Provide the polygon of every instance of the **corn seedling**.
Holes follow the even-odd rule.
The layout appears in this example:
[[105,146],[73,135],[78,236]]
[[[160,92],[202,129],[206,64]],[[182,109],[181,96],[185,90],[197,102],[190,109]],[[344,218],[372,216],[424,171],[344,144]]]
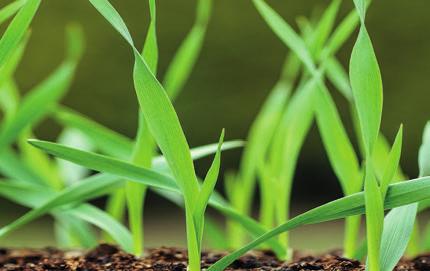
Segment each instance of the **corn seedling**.
[[[189,77],[201,49],[211,11],[212,1],[198,0],[196,21],[174,57],[162,81],[157,80],[158,53],[155,0],[149,0],[149,25],[143,49],[139,51],[122,18],[108,0],[88,0],[92,5],[123,38],[134,56],[133,82],[139,105],[138,129],[134,141],[60,104],[61,99],[69,88],[83,50],[83,41],[77,26],[69,28],[67,59],[45,80],[21,98],[13,74],[22,56],[30,34],[28,28],[40,4],[40,0],[18,0],[0,10],[0,24],[14,16],[0,40],[0,106],[2,113],[0,132],[0,171],[4,179],[0,183],[0,195],[17,203],[32,208],[29,212],[0,229],[0,238],[48,213],[55,218],[55,227],[60,245],[92,247],[100,240],[91,225],[101,228],[105,235],[103,239],[116,242],[126,251],[139,255],[143,252],[143,210],[145,193],[148,188],[183,207],[185,211],[189,271],[201,270],[202,242],[205,228],[218,237],[223,233],[205,215],[208,205],[228,218],[228,245],[237,249],[215,263],[208,270],[221,271],[246,252],[264,246],[273,250],[279,258],[287,258],[290,247],[287,232],[302,226],[340,219],[345,219],[344,252],[346,256],[359,258],[366,254],[366,269],[372,271],[391,271],[408,249],[414,253],[430,247],[428,238],[421,245],[413,236],[419,233],[416,214],[430,206],[430,125],[425,127],[418,159],[420,176],[408,181],[399,167],[404,129],[401,125],[392,146],[380,131],[383,95],[381,74],[365,22],[367,8],[370,2],[354,0],[354,9],[335,26],[341,0],[333,0],[322,14],[309,20],[303,17],[298,18],[299,34],[263,0],[252,0],[253,4],[265,22],[290,51],[283,66],[280,78],[273,88],[251,128],[238,172],[226,175],[225,185],[228,201],[215,190],[220,168],[222,150],[241,147],[242,141],[224,142],[224,129],[217,143],[190,149],[172,102],[181,91]],[[330,163],[342,189],[344,197],[319,206],[293,218],[289,216],[292,184],[300,150],[314,120],[317,126]],[[326,79],[348,100],[363,163],[359,164],[359,158],[346,132],[336,105],[326,84]],[[33,139],[33,130],[42,119],[50,115],[65,127],[57,143]],[[353,33],[358,25],[359,31],[351,56],[348,74],[335,57],[338,50]],[[203,180],[197,177],[192,161],[215,153],[213,161]],[[259,222],[251,217],[251,206],[257,184],[262,192]],[[109,198],[105,211],[86,202],[104,196]],[[362,214],[366,219],[366,238],[361,246],[359,235]],[[123,225],[125,209],[128,213],[129,229]],[[223,247],[227,244],[220,236],[217,244]],[[245,233],[253,240],[246,244]],[[62,160],[51,159],[45,152]],[[90,176],[90,170],[100,172]]]

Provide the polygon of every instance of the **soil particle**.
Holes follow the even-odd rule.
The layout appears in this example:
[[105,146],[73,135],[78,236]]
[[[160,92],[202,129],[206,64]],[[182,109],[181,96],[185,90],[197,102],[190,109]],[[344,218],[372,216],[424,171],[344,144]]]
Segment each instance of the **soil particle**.
[[[100,271],[134,271],[138,270],[157,271],[186,271],[187,257],[186,251],[175,248],[163,248],[151,249],[142,257],[138,258],[122,251],[114,246],[103,244],[85,254],[79,251],[63,251],[51,248],[39,250],[23,249],[0,249],[0,271]],[[340,256],[338,252],[331,253],[319,256],[309,256],[297,255],[293,261],[288,263],[277,260],[272,252],[263,250],[250,252],[234,262],[225,270],[280,271],[311,271],[315,270],[326,271],[365,271],[364,266],[358,261],[347,259]],[[430,271],[430,254],[420,256],[411,260],[402,260],[395,269],[395,271]],[[226,252],[218,252],[211,251],[202,253],[202,268],[206,268],[224,256]]]

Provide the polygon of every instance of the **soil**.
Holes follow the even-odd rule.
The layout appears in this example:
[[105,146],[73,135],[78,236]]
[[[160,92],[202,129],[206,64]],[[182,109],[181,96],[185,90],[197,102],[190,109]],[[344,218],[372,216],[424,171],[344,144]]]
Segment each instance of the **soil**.
[[[110,271],[132,271],[136,270],[163,271],[186,271],[187,256],[185,250],[174,248],[161,248],[148,250],[144,257],[137,258],[120,250],[114,246],[103,244],[85,254],[79,251],[63,251],[51,248],[41,250],[21,249],[0,249],[0,271],[10,271],[14,270],[21,271],[94,271],[101,270]],[[273,253],[266,251],[254,251],[235,261],[227,270],[254,270],[299,271],[317,270],[344,271],[361,271],[365,268],[360,262],[341,257],[335,252],[324,255],[303,257],[296,255],[294,260],[289,263],[278,261]],[[430,271],[430,254],[420,256],[409,261],[404,260],[396,267],[395,271]],[[226,254],[219,252],[203,252],[202,257],[202,267],[206,268]]]

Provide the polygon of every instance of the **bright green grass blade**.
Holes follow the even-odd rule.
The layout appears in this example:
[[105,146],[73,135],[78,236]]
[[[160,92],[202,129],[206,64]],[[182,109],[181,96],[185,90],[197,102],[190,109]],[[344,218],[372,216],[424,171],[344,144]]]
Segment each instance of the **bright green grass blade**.
[[288,24],[283,20],[281,16],[274,11],[269,5],[262,0],[253,0],[253,2],[260,14],[265,20],[266,22],[282,41],[288,45],[297,55],[302,61],[307,68],[311,71],[317,70],[304,42]]
[[348,75],[341,63],[336,59],[333,57],[325,61],[326,73],[327,77],[333,84],[336,88],[348,101],[352,101],[353,98]]
[[353,0],[361,21],[361,25],[358,37],[353,49],[350,62],[350,79],[360,127],[362,138],[364,144],[366,161],[365,176],[366,219],[368,258],[368,267],[370,271],[380,271],[380,260],[381,238],[383,227],[383,210],[382,197],[385,192],[380,190],[377,183],[372,164],[374,145],[378,138],[381,123],[383,96],[382,81],[378,63],[373,48],[372,44],[364,23],[366,6],[365,1],[359,0]]
[[[176,192],[180,192],[177,184],[170,176],[161,174],[157,172],[132,165],[132,164],[104,156],[87,152],[77,150],[64,146],[58,144],[40,141],[30,141],[34,146],[41,148],[51,154],[63,159],[76,163],[94,170],[106,172],[128,180],[132,180],[150,186]],[[209,204],[216,209],[240,223],[254,236],[258,236],[265,232],[265,228],[260,225],[252,219],[239,213],[228,205],[226,201],[219,195],[215,193],[210,199]],[[284,251],[282,246],[273,240],[270,240],[269,242],[273,250],[281,255]],[[108,183],[107,186],[112,185]]]
[[[70,86],[79,58],[75,58],[83,52],[77,52],[74,50],[70,49],[71,55],[68,55],[67,59],[56,71],[45,80],[34,88],[23,100],[15,115],[2,125],[0,132],[0,150],[8,144],[12,142],[24,129],[34,124],[46,115],[64,94]],[[71,41],[68,43],[76,46],[76,40],[82,42],[82,36],[77,32],[73,32],[77,35],[71,35],[70,38],[73,38],[73,42]]]
[[[257,168],[260,161],[267,154],[272,138],[281,118],[283,110],[287,101],[300,66],[298,59],[294,55],[290,54],[284,63],[283,69],[280,78],[269,94],[260,111],[251,126],[247,138],[248,142],[243,152],[240,164],[240,169],[237,180],[239,189],[234,189],[231,193],[230,198],[233,205],[239,212],[249,215],[255,190]],[[245,233],[241,226],[232,222],[228,222],[228,232],[231,247],[238,247],[243,244]]]
[[[127,182],[125,187],[126,193],[126,203],[127,201],[129,223],[132,234],[134,247],[133,251],[135,255],[141,255],[143,252],[143,242],[144,238],[143,233],[143,208],[146,191],[146,187],[144,185],[132,182]],[[139,118],[137,134],[131,157],[131,161],[135,164],[145,167],[150,167],[155,151],[155,142],[148,128],[143,112],[139,109]],[[154,75],[156,73],[158,62],[158,51],[156,21],[156,5],[155,0],[149,0],[150,16],[150,23],[145,42],[142,54],[150,70]]]
[[123,159],[127,159],[131,156],[133,147],[132,140],[92,120],[87,117],[67,108],[62,107],[55,112],[55,117],[63,126],[70,127],[77,129],[86,135],[99,150],[109,155]]
[[[0,194],[23,205],[34,207],[34,209],[12,223],[0,229],[0,237],[5,235],[31,221],[51,212],[55,215],[57,211],[66,216],[72,216],[76,219],[80,219],[93,224],[111,234],[117,243],[127,251],[131,251],[132,244],[130,235],[125,227],[99,209],[88,204],[83,204],[76,206],[76,203],[98,196],[115,187],[119,178],[105,175],[99,175],[94,177],[89,178],[78,185],[71,187],[60,193],[55,193],[39,186],[32,186],[27,184],[0,182]],[[57,209],[71,203],[75,205],[69,207]]]
[[15,14],[26,2],[26,0],[17,0],[0,9],[0,25],[3,23]]
[[[0,195],[14,202],[30,208],[36,208],[44,203],[48,199],[54,196],[55,192],[43,186],[35,185],[28,185],[30,184],[14,181],[4,181],[0,183]],[[50,213],[58,220],[56,223],[68,223],[68,228],[74,232],[73,234],[67,233],[68,237],[75,239],[77,245],[82,245],[87,248],[92,247],[97,244],[97,240],[85,222],[75,217],[71,217],[70,215],[63,212],[56,212],[55,210]],[[64,245],[64,242],[59,244]]]
[[197,179],[195,175],[194,167],[186,139],[175,111],[166,93],[161,85],[149,70],[143,59],[136,55],[134,75],[135,85],[140,105],[150,129],[156,141],[168,163],[179,185],[184,192],[186,204],[190,204],[189,207],[194,206],[195,200],[194,195],[198,194],[199,190]]
[[4,33],[0,41],[0,66],[1,68],[10,56],[14,49],[17,47],[24,36],[42,0],[27,0],[16,15]]
[[[82,133],[78,130],[73,128],[64,128],[57,139],[59,143],[88,151],[91,151],[95,149],[91,141]],[[79,181],[84,178],[90,174],[89,170],[64,160],[57,160],[56,163],[58,168],[58,172],[66,184],[70,185]],[[27,145],[29,145],[27,141]]]
[[197,9],[196,20],[192,28],[185,38],[182,42],[173,59],[167,69],[163,83],[163,84],[171,99],[174,100],[186,83],[196,62],[202,47],[204,39],[212,8],[212,0],[199,0]]
[[40,176],[42,177],[46,184],[56,190],[60,190],[64,187],[64,183],[60,176],[55,164],[48,156],[47,154],[35,148],[28,144],[27,139],[34,137],[32,133],[27,129],[22,132],[17,140],[17,144],[19,148],[21,160],[25,164]]
[[418,206],[417,202],[412,204],[396,208],[390,211],[385,218],[381,244],[381,254],[380,259],[381,267],[381,271],[392,271],[403,255],[408,245],[414,226]]
[[19,98],[19,93],[16,85],[14,81],[12,80],[6,80],[0,86],[0,108],[3,112],[4,115],[2,119],[2,122],[6,122],[9,120],[8,119],[12,118],[15,113],[16,112],[20,97]]
[[194,205],[193,195],[198,194],[199,188],[187,142],[176,113],[165,91],[161,85],[150,70],[145,61],[135,48],[131,37],[121,17],[113,7],[107,0],[89,0],[92,4],[105,18],[124,38],[130,45],[134,53],[135,58],[134,75],[134,83],[140,106],[151,132],[162,152],[166,158],[178,183],[183,190],[186,202],[190,207]]
[[[43,204],[39,204],[37,209],[34,209],[12,223],[0,229],[0,236],[3,236],[31,221],[49,212],[53,209],[63,205],[71,203],[82,202],[88,199],[105,193],[117,187],[120,183],[116,177],[105,175],[100,175],[91,177],[84,181],[65,189],[59,193],[55,194],[53,198],[51,198],[47,201],[43,202]],[[108,183],[111,187],[106,186]]]
[[10,56],[0,68],[0,85],[4,84],[6,80],[13,80],[11,76],[14,74],[18,65],[21,61],[24,54],[25,49],[29,39],[30,34],[28,34],[24,36],[24,37],[17,47],[13,49]]
[[[351,88],[349,84],[349,79],[347,74],[344,69],[341,65],[335,58],[331,58],[325,62],[326,72],[329,79],[349,102],[353,104],[352,92]],[[375,170],[376,175],[378,179],[382,179],[383,172],[386,167],[387,162],[387,158],[389,155],[390,147],[386,139],[382,133],[380,133],[374,147],[373,154],[372,153],[373,159],[372,159]],[[395,175],[394,180],[397,181],[406,179],[406,178],[399,167]],[[355,110],[356,109],[352,108],[352,117],[355,123],[356,121]],[[361,133],[359,130],[359,126],[355,129],[358,134],[358,138],[361,139]]]
[[353,0],[359,16],[362,22],[364,23],[365,18],[366,14],[366,0]]
[[172,189],[171,180],[172,180],[169,176],[155,172],[155,171],[135,166],[131,164],[123,162],[120,160],[93,153],[83,151],[62,145],[38,140],[29,140],[29,143],[53,155],[80,165],[93,169],[121,176],[131,176],[128,178],[143,180],[147,185],[156,186],[160,188],[171,190]]
[[[300,151],[313,121],[313,110],[312,97],[315,86],[315,80],[310,80],[303,88],[298,90],[292,98],[285,111],[279,126],[273,140],[270,155],[271,160],[269,166],[277,185],[273,187],[272,193],[276,193],[279,197],[276,201],[276,218],[277,224],[282,223],[288,219],[289,212],[292,183]],[[288,248],[288,235],[283,235],[280,238],[285,247]]]
[[[408,205],[397,208],[390,211],[386,217],[384,223],[384,228],[381,245],[381,271],[391,271],[399,261],[407,248],[413,234],[416,216],[418,209],[418,203]],[[430,141],[430,136],[425,129],[423,138],[423,142],[419,150],[427,153],[430,149],[430,145],[426,144]],[[390,153],[390,156],[396,156],[396,154],[392,154],[396,148],[400,149],[400,147],[394,147],[402,144],[397,142],[401,140],[401,129],[399,132],[393,147],[392,153]],[[420,176],[429,176],[430,172],[425,172],[427,171],[421,167],[424,166],[420,164]],[[420,155],[419,157],[419,163],[422,162]],[[396,158],[392,159],[396,161]]]
[[113,27],[130,45],[134,46],[133,40],[129,32],[127,27],[117,11],[115,9],[110,3],[109,1],[105,0],[89,0],[89,1],[99,12]]
[[39,206],[45,202],[47,198],[51,197],[54,193],[51,189],[40,185],[30,184],[24,182],[18,181],[2,180],[0,183],[0,195],[3,197],[21,205],[32,208],[38,206]]
[[334,55],[346,41],[354,31],[359,23],[359,19],[355,10],[351,11],[339,24],[336,28],[333,33],[328,40],[326,45],[323,49],[320,56],[320,61],[324,61],[330,56]]
[[98,243],[96,236],[93,229],[90,224],[80,219],[67,215],[58,212],[55,216],[55,220],[54,228],[56,236],[56,240],[60,247],[72,248],[75,247],[80,247],[88,249],[94,248]]
[[[314,224],[343,218],[350,216],[362,214],[365,212],[365,205],[364,192],[360,192],[339,199],[320,206],[293,218],[285,223],[266,233],[245,246],[224,257],[209,268],[208,271],[219,271],[223,270],[236,259],[248,251],[254,249],[267,240],[287,231],[297,228],[304,225]],[[430,177],[425,177],[390,185],[386,197],[384,207],[390,209],[409,204],[426,199],[430,197],[430,190],[425,190],[430,188]]]
[[142,54],[148,65],[153,73],[156,74],[158,62],[158,46],[157,42],[156,23],[156,0],[149,0],[150,16],[151,19],[146,38],[144,45],[143,52]]
[[201,243],[203,237],[205,212],[207,207],[208,202],[215,188],[219,173],[221,161],[221,149],[224,139],[224,130],[223,130],[219,139],[218,148],[213,161],[207,173],[201,188],[200,194],[197,197],[196,203],[193,212],[194,222],[196,226],[197,235]]
[[0,172],[5,176],[11,179],[19,180],[25,182],[32,184],[47,185],[46,181],[37,173],[32,170],[34,169],[29,168],[28,165],[24,164],[15,153],[15,152],[8,148],[4,148],[0,153]]
[[424,128],[422,144],[419,151],[419,162],[420,176],[430,176],[430,122],[428,122]]
[[330,162],[335,173],[340,182],[343,191],[345,195],[348,195],[362,190],[362,180],[359,163],[353,147],[350,141],[343,125],[335,104],[328,91],[322,88],[319,88],[314,100],[318,127]]
[[380,270],[380,260],[381,238],[383,230],[384,208],[381,195],[381,192],[378,186],[378,184],[372,168],[371,163],[367,162],[366,166],[364,190],[365,196],[366,229],[367,239],[368,260],[368,264],[365,265],[372,271]]
[[68,214],[69,213],[74,216],[92,224],[98,227],[104,231],[110,234],[112,237],[125,251],[130,252],[132,251],[132,241],[131,236],[127,229],[121,224],[111,217],[106,213],[99,209],[91,205],[86,204],[82,204],[77,207],[68,210]]
[[335,21],[337,15],[340,7],[341,1],[339,0],[332,0],[330,5],[326,8],[314,31],[314,34],[309,43],[310,47],[309,49],[312,54],[314,58],[318,59],[322,49],[333,28]]
[[[56,119],[62,124],[67,127],[72,127],[77,129],[88,137],[95,146],[102,152],[111,156],[123,159],[128,159],[132,153],[133,146],[132,140],[106,127],[101,125],[85,116],[66,108],[58,109],[55,115]],[[211,144],[197,147],[190,149],[193,161],[215,153],[217,149],[217,144]],[[224,143],[221,150],[227,150],[241,147],[244,145],[244,141],[238,140],[232,140]],[[167,167],[167,162],[163,156],[158,156],[153,158],[153,167]]]
[[372,152],[379,133],[382,111],[382,81],[380,71],[370,38],[364,26],[362,26],[358,37],[352,52],[350,63],[350,79],[354,98],[358,114],[360,126],[363,134],[363,138],[368,158]]
[[387,159],[387,164],[382,178],[380,184],[380,189],[382,197],[383,198],[385,198],[386,192],[389,184],[393,181],[399,166],[401,153],[402,144],[403,136],[403,126],[401,125],[397,134],[392,148]]

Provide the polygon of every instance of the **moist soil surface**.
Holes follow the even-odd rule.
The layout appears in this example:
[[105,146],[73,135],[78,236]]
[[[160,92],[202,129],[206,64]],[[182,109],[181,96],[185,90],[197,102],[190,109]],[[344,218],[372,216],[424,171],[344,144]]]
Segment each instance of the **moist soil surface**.
[[[23,271],[43,271],[47,270],[70,271],[125,270],[129,271],[140,270],[169,271],[186,271],[187,256],[185,250],[174,248],[149,249],[144,257],[137,258],[120,250],[114,246],[103,244],[85,253],[78,251],[63,251],[51,248],[39,250],[23,249],[0,249],[0,271],[16,270]],[[310,256],[296,255],[294,260],[288,263],[277,260],[274,254],[268,251],[255,251],[247,254],[234,262],[227,270],[268,270],[291,271],[325,270],[336,271],[365,271],[364,267],[360,262],[344,258],[335,252],[318,256]],[[404,260],[394,269],[398,271],[430,271],[430,254],[420,256],[411,260]],[[203,252],[202,257],[202,268],[206,268],[226,254],[222,252]]]

